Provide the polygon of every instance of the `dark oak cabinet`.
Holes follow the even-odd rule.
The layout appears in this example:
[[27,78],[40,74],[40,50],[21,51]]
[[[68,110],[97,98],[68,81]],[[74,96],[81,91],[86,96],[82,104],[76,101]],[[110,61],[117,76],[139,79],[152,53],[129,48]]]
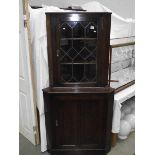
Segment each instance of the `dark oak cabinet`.
[[48,151],[53,155],[106,155],[106,153],[110,151],[111,145],[111,136],[112,114],[114,93],[114,89],[110,88],[108,84],[109,68],[109,49],[110,33],[111,13],[99,13],[77,12],[68,12],[64,13],[46,13],[47,25],[48,57],[50,87],[43,89],[45,113],[46,128],[47,136],[47,143]]

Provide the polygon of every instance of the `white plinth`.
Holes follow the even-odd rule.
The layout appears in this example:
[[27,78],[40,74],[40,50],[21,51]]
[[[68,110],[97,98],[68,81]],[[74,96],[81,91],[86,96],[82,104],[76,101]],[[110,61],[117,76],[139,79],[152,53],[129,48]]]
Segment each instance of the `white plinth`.
[[112,129],[112,133],[119,133],[120,127],[121,111],[121,107],[122,105],[120,104],[127,100],[134,96],[135,96],[135,85],[133,85],[119,92],[114,95],[114,99],[113,114]]

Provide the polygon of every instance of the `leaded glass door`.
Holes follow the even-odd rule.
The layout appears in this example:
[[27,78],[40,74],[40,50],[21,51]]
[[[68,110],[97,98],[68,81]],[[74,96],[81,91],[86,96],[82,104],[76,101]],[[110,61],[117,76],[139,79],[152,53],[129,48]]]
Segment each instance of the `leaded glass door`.
[[96,55],[97,51],[97,45],[98,35],[97,20],[92,20],[94,21],[60,21],[58,34],[59,32],[59,39],[58,43],[57,56],[59,65],[60,79],[61,83],[95,83],[96,81],[97,73],[97,59]]

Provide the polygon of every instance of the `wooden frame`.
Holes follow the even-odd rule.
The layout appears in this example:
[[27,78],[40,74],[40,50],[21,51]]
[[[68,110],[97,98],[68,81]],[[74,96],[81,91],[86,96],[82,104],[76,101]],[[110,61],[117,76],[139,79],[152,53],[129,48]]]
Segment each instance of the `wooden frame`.
[[[135,45],[135,41],[130,41],[132,42],[121,43],[110,45],[109,54],[109,85],[110,87],[110,82],[115,82],[117,81],[112,81],[111,78],[111,67],[112,53],[112,49],[115,48],[122,47],[126,46]],[[134,80],[132,81],[131,81],[115,89],[115,93],[117,93],[121,91],[134,84],[135,84],[135,80]]]

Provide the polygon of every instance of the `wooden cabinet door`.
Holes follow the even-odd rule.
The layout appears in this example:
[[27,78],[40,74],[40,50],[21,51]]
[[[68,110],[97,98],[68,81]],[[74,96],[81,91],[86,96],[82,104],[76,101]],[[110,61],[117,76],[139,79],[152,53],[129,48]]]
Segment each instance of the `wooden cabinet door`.
[[79,104],[75,102],[71,102],[70,100],[61,100],[57,99],[55,103],[57,105],[55,105],[56,107],[54,111],[55,111],[55,135],[55,146],[60,147],[73,147],[73,146],[78,144],[78,116]]
[[100,145],[104,146],[102,145],[105,143],[106,131],[106,105],[104,102],[104,100],[96,99],[97,100],[92,100],[86,101],[82,103],[81,102],[80,109],[81,113],[80,130],[80,145],[88,145],[93,147],[97,147]]
[[76,85],[78,82],[78,85],[82,85],[86,84],[91,86],[96,85],[104,86],[108,84],[108,79],[109,57],[110,32],[111,18],[111,13],[91,13],[81,12],[76,14],[71,12],[69,13],[47,13],[47,39],[48,51],[49,73],[49,80],[51,86],[55,85],[56,86],[60,85],[67,86]]

